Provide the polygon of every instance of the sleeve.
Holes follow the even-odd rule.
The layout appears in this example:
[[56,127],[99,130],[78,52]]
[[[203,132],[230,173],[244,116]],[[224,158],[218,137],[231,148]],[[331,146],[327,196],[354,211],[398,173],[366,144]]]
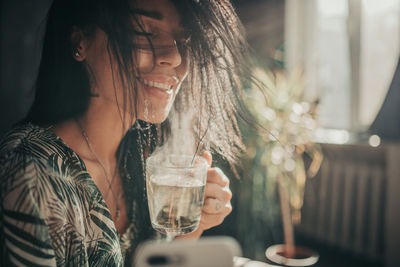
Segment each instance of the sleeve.
[[41,209],[43,206],[44,197],[40,177],[41,173],[39,164],[29,156],[24,153],[14,153],[16,152],[0,157],[0,229],[1,255],[0,266],[56,266],[56,259],[48,227],[45,222]]

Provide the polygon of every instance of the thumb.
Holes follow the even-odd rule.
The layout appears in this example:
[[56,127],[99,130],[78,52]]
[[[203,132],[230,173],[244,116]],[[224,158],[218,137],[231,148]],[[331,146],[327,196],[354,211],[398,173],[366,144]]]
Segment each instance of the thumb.
[[209,166],[211,167],[212,161],[212,156],[210,152],[210,151],[207,150],[203,152],[202,157],[205,158]]

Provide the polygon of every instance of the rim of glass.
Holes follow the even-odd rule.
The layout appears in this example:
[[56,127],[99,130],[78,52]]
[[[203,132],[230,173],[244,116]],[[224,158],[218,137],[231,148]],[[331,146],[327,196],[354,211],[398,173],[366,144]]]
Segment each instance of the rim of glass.
[[[177,169],[181,170],[188,169],[197,169],[202,168],[206,166],[208,166],[206,159],[202,157],[197,155],[193,157],[193,155],[186,155],[172,154],[165,157],[174,157],[172,156],[178,157],[182,157],[187,158],[194,161],[201,161],[202,164],[198,165],[188,166],[170,166],[160,165],[162,164],[157,165],[157,168],[164,169]],[[155,161],[156,157],[151,157],[151,156],[146,159],[146,170],[148,166],[149,166],[153,167],[156,163],[160,163],[157,161]]]

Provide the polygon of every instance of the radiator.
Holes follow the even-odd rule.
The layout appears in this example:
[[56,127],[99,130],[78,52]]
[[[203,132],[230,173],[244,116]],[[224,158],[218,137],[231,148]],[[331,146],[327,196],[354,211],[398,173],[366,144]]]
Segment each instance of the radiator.
[[399,146],[392,146],[388,145],[375,148],[365,145],[331,145],[323,144],[324,160],[316,177],[307,179],[302,210],[302,220],[295,230],[316,240],[375,261],[383,261],[388,266],[399,266],[400,245],[398,239],[400,231],[399,217],[400,209],[399,203],[400,157]]

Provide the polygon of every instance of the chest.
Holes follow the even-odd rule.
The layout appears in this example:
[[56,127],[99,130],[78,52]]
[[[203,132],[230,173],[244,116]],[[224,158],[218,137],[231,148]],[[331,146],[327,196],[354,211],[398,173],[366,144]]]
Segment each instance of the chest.
[[113,175],[105,174],[104,168],[99,168],[98,164],[91,162],[86,163],[86,165],[88,172],[92,178],[102,195],[107,206],[117,231],[121,235],[125,232],[129,225],[129,221],[127,215],[127,208],[125,199],[124,195],[124,191],[122,179],[118,172],[111,174]]

